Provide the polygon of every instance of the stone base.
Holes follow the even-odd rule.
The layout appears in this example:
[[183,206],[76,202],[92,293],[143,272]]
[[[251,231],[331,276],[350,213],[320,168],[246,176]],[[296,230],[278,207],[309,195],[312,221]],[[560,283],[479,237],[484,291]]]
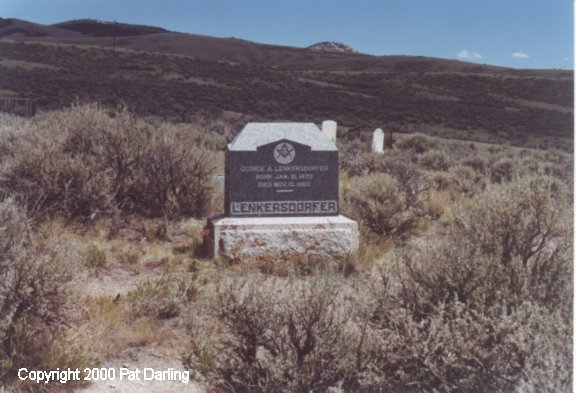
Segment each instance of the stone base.
[[204,232],[204,250],[208,257],[223,256],[236,259],[244,257],[304,255],[312,255],[333,258],[340,258],[358,249],[358,223],[341,215],[326,217],[280,217],[246,218],[214,217],[208,219],[207,226]]

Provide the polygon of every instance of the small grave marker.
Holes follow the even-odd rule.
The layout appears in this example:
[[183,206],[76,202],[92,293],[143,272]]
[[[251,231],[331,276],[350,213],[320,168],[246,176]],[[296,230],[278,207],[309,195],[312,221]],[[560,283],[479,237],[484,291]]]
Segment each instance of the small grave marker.
[[336,140],[337,128],[337,124],[335,121],[331,120],[324,120],[322,124],[322,132],[333,142],[337,141]]
[[374,152],[381,153],[383,152],[384,144],[384,132],[379,128],[374,131],[372,145],[372,151]]

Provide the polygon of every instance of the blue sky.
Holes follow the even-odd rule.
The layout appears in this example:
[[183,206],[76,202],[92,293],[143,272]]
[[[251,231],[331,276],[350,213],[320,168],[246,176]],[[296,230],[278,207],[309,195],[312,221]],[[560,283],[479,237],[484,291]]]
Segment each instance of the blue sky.
[[422,55],[520,68],[557,68],[572,69],[574,59],[573,0],[320,0],[68,0],[0,0],[0,16],[20,18],[35,22],[49,24],[72,19],[85,18],[160,26],[170,30],[222,37],[235,37],[258,42],[301,47],[325,40],[341,41],[365,53],[376,55]]

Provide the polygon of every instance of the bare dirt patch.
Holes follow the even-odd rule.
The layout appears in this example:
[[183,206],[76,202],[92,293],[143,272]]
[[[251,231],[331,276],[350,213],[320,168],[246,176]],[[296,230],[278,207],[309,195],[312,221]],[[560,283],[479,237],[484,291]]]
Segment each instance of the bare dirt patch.
[[[205,391],[198,382],[191,379],[185,384],[186,377],[179,373],[186,371],[181,362],[182,351],[186,344],[182,324],[178,319],[162,319],[146,316],[142,317],[128,316],[133,295],[144,282],[161,279],[167,275],[183,277],[186,273],[193,254],[196,233],[201,233],[203,222],[197,219],[169,225],[166,240],[147,239],[134,230],[121,230],[116,237],[109,239],[102,228],[97,228],[83,235],[68,235],[68,240],[76,243],[85,259],[86,269],[79,277],[78,290],[85,308],[89,314],[89,319],[79,332],[93,340],[92,348],[99,368],[111,368],[115,370],[114,380],[94,381],[80,392],[138,392],[145,391],[165,393],[176,392],[198,393]],[[139,370],[139,379],[119,376],[122,368],[132,371]],[[150,370],[165,372],[163,380],[152,379]],[[103,266],[90,265],[90,260],[104,259]]]

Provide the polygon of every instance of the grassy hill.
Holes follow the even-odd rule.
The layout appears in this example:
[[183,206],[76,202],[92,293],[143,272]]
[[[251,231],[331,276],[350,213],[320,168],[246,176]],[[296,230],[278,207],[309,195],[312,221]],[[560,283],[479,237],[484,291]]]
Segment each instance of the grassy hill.
[[[142,35],[54,37],[25,37],[0,41],[0,90],[4,95],[29,94],[37,97],[39,109],[52,110],[66,106],[78,99],[112,105],[125,104],[139,114],[180,121],[202,116],[222,117],[238,127],[246,121],[321,121],[330,117],[349,130],[352,137],[362,135],[378,127],[399,132],[418,132],[460,139],[538,147],[551,146],[571,148],[573,137],[573,76],[571,72],[559,70],[518,70],[435,58],[400,56],[375,56],[347,53],[324,53],[307,49],[259,44],[232,38],[227,39],[169,32],[157,33],[152,29],[129,26],[128,30]],[[58,25],[82,30],[86,24],[93,27],[89,34],[98,35],[93,21]],[[101,27],[126,26],[122,24],[95,24]]]

